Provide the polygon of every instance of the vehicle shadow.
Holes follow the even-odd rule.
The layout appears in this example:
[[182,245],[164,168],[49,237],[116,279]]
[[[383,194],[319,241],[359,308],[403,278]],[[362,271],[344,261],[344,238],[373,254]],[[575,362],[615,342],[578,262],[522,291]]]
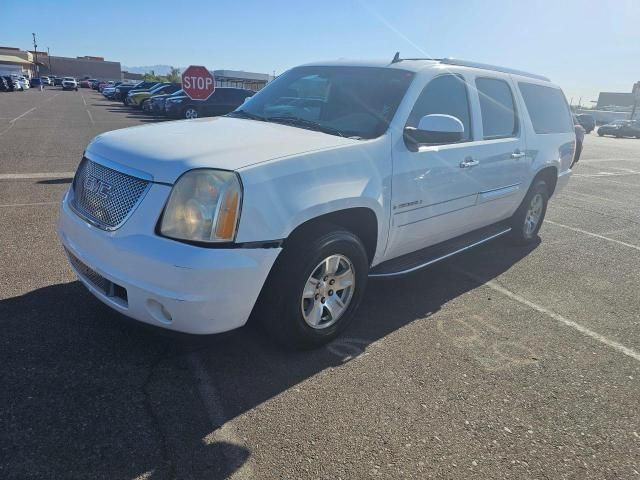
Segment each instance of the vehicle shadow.
[[[225,439],[206,440],[227,422],[326,369],[346,364],[379,340],[417,320],[427,320],[445,304],[501,274],[528,255],[538,244],[516,248],[501,239],[431,268],[392,280],[371,280],[354,324],[339,338],[323,348],[304,352],[283,350],[264,333],[254,318],[244,328],[225,334],[201,337],[177,334],[143,325],[121,316],[93,298],[79,282],[54,285],[0,301],[0,320],[3,325],[3,346],[0,357],[3,386],[1,393],[0,424],[4,425],[0,437],[8,464],[0,468],[11,477],[33,476],[68,477],[69,470],[93,478],[134,477],[148,473],[148,478],[201,478],[207,471],[212,478],[224,478],[247,462],[252,452]],[[195,356],[217,394],[218,410],[213,416],[200,401],[200,385],[191,368]],[[458,265],[473,275],[469,277],[459,272]]]

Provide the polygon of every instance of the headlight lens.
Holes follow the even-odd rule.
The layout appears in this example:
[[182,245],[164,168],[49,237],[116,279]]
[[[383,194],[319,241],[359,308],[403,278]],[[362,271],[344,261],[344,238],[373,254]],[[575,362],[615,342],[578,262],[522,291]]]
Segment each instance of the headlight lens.
[[201,169],[188,172],[182,176],[174,186],[172,190],[162,218],[160,233],[165,236],[176,239],[214,243],[232,241],[235,237],[240,211],[242,192],[240,181],[237,175],[232,172],[208,169]]

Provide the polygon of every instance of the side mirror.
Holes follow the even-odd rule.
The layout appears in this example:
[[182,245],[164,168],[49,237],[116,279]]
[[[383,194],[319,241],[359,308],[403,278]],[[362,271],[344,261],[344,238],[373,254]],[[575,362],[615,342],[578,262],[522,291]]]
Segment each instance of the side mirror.
[[409,144],[415,146],[425,144],[443,144],[456,143],[464,139],[464,126],[460,120],[454,116],[441,114],[431,114],[421,118],[417,127],[405,127],[404,133],[405,141]]

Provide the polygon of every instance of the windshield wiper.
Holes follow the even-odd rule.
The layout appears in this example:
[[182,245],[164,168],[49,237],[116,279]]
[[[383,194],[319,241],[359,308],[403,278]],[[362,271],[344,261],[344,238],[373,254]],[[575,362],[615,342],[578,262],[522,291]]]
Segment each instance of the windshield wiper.
[[272,116],[263,118],[266,121],[271,121],[279,123],[285,123],[294,126],[320,131],[324,133],[345,137],[345,135],[339,130],[335,128],[321,124],[317,122],[301,118],[289,116]]
[[247,110],[235,110],[225,115],[225,116],[236,117],[245,118],[254,120],[263,121],[267,120],[266,118],[246,111]]

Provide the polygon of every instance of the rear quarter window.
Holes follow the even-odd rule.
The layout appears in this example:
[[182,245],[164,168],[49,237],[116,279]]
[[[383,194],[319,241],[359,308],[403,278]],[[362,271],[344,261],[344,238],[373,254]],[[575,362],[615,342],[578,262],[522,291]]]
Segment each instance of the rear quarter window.
[[522,95],[530,118],[534,129],[537,134],[570,133],[574,131],[572,119],[566,100],[561,90],[551,87],[523,82],[519,82],[518,86]]

